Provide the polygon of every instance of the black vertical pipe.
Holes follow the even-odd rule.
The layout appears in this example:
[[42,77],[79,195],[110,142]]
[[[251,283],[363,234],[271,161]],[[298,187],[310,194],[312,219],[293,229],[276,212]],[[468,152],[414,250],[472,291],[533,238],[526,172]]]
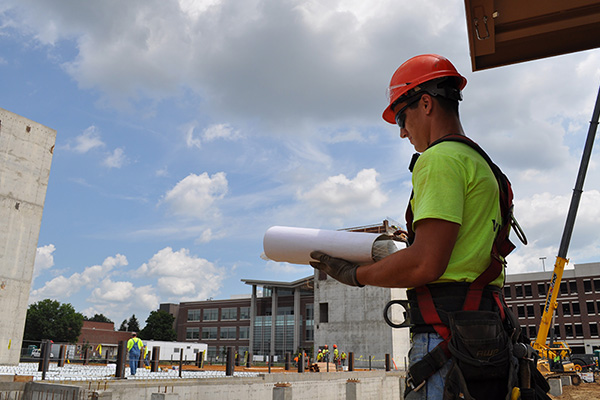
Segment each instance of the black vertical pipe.
[[160,355],[160,347],[156,346],[154,346],[152,350],[151,359],[151,372],[158,372]]
[[60,346],[58,362],[57,366],[59,367],[63,367],[65,362],[65,359],[66,347],[64,344]]
[[234,351],[233,347],[229,346],[228,346],[226,350],[226,376],[233,376],[235,367],[234,352]]
[[88,365],[89,363],[89,357],[90,349],[89,345],[85,347],[84,352],[84,356],[83,365]]
[[285,370],[288,371],[290,370],[291,360],[291,355],[288,351],[285,355]]
[[183,363],[183,359],[184,349],[182,348],[180,349],[179,366],[179,376],[181,379],[182,375]]
[[389,353],[386,353],[385,356],[385,370],[389,372],[390,370],[391,372],[391,358]]
[[303,373],[304,371],[304,356],[303,352],[301,352],[298,357],[298,373]]
[[125,376],[125,364],[127,351],[126,346],[126,342],[124,341],[119,341],[118,344],[117,359],[117,363],[115,377],[118,378],[124,378]]
[[348,371],[354,371],[354,354],[353,352],[349,352],[348,355]]

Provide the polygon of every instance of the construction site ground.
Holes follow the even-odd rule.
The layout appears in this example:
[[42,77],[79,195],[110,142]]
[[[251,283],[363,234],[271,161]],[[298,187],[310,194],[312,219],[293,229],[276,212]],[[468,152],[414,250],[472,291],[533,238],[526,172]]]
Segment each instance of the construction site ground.
[[549,396],[553,399],[560,400],[591,400],[600,399],[600,382],[588,383],[583,382],[578,386],[563,386],[563,394],[560,396]]

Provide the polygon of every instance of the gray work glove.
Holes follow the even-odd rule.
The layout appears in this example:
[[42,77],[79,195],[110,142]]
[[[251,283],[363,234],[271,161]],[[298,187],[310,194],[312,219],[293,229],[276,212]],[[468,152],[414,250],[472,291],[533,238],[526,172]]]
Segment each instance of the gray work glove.
[[352,286],[362,287],[364,286],[357,281],[356,272],[359,265],[353,264],[345,260],[338,258],[334,258],[320,251],[314,251],[310,253],[311,258],[315,259],[320,261],[311,261],[310,264],[313,268],[317,269],[326,273],[333,278],[344,284]]

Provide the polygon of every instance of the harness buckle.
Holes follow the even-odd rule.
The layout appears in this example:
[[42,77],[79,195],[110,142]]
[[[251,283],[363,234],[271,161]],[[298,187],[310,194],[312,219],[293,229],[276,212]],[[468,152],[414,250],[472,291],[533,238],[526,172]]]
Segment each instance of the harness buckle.
[[407,384],[411,389],[411,391],[417,392],[423,388],[426,382],[426,380],[423,380],[419,385],[415,386],[412,376],[411,376],[409,372],[406,382]]

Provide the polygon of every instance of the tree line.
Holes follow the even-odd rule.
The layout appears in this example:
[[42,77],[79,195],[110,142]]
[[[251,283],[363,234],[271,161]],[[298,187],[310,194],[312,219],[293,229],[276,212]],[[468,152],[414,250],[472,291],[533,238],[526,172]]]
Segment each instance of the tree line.
[[[61,303],[55,300],[45,299],[32,304],[28,306],[23,341],[40,341],[44,339],[49,339],[61,343],[77,343],[84,321],[106,322],[111,323],[114,322],[102,314],[95,314],[91,319],[76,311],[70,303]],[[145,340],[176,341],[176,333],[173,328],[174,316],[164,311],[152,311],[146,320],[146,326],[141,330],[135,314],[121,323],[118,331],[134,331],[138,333],[138,337]]]

